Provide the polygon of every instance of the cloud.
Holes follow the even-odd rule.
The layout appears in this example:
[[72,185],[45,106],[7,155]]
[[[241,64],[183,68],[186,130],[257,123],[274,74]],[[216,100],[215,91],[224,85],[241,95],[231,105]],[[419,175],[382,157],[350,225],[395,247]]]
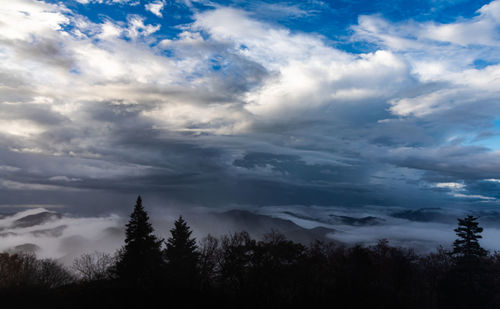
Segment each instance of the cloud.
[[495,200],[495,198],[494,197],[490,197],[481,195],[469,195],[458,193],[454,193],[453,196],[455,197],[464,198],[477,199],[482,200],[486,200],[490,201],[491,200]]
[[[456,218],[464,216],[464,212],[456,209],[421,209],[410,211],[400,208],[363,207],[351,210],[341,207],[308,207],[295,205],[261,207],[248,212],[233,212],[227,213],[201,207],[191,208],[187,210],[177,207],[154,209],[150,213],[156,236],[167,239],[170,234],[169,230],[180,213],[186,218],[196,237],[199,241],[209,233],[217,236],[241,230],[241,219],[246,220],[245,225],[255,238],[270,231],[262,221],[290,230],[291,222],[303,228],[302,235],[307,235],[306,230],[321,227],[327,228],[330,232],[327,236],[332,239],[350,245],[358,244],[371,245],[386,237],[392,245],[414,248],[419,253],[426,253],[436,250],[437,246],[451,247],[456,236],[453,230],[456,226]],[[39,257],[56,259],[70,266],[74,259],[82,254],[97,251],[113,254],[123,245],[126,217],[113,214],[100,216],[74,216],[39,207],[27,209],[6,215],[0,215],[0,251],[29,249],[34,250]],[[498,249],[497,237],[499,232],[497,211],[488,211],[476,210],[473,215],[481,217],[481,225],[485,230],[480,244],[491,250]],[[287,221],[276,221],[275,217]]]
[[59,181],[68,182],[79,181],[82,179],[76,178],[70,178],[66,176],[61,176],[57,175],[59,176],[53,176],[49,178],[49,180],[54,181]]
[[139,4],[140,2],[136,0],[75,0],[78,2],[82,4],[93,4],[97,3],[98,4],[105,4],[109,5],[118,4],[128,4],[134,6]]
[[[255,115],[262,121],[288,122],[298,116],[303,117],[316,112],[324,113],[323,107],[334,106],[344,103],[374,100],[382,100],[396,90],[402,84],[410,82],[406,77],[408,69],[403,61],[390,52],[380,51],[355,57],[326,45],[321,38],[312,35],[292,34],[287,29],[273,28],[251,19],[242,11],[224,8],[197,15],[193,28],[208,32],[212,40],[225,42],[234,48],[237,53],[259,63],[269,71],[271,76],[259,87],[244,97],[246,110]],[[390,84],[384,81],[397,76],[395,83]]]
[[145,25],[144,22],[144,18],[143,18],[139,16],[132,16],[130,17],[129,18],[129,26],[127,35],[132,39],[136,39],[140,36],[144,36],[146,37],[156,32],[160,29],[160,25]]
[[165,1],[157,1],[148,3],[145,5],[145,9],[149,11],[158,17],[161,18],[163,17],[162,12],[163,9],[165,5]]
[[451,182],[452,183],[436,183],[435,186],[437,188],[446,188],[451,190],[455,190],[459,191],[464,189],[465,187],[463,184]]
[[75,190],[77,189],[71,188],[66,188],[61,186],[49,185],[41,184],[23,183],[14,181],[6,180],[2,180],[0,184],[1,187],[11,190],[36,190],[51,191],[58,190],[62,191],[67,190]]
[[[494,97],[498,96],[495,77],[499,68],[497,64],[499,60],[494,50],[498,50],[498,24],[497,17],[500,6],[496,0],[478,9],[478,15],[469,20],[460,20],[452,23],[444,24],[433,22],[425,22],[421,23],[409,22],[392,23],[379,16],[360,16],[358,25],[352,27],[355,32],[353,39],[372,42],[384,48],[404,56],[410,64],[414,76],[422,83],[442,83],[441,87],[420,94],[392,99],[390,111],[396,115],[405,116],[412,115],[422,117],[433,114],[439,114],[444,115],[458,110],[470,108],[478,105],[487,104],[488,109],[496,105]],[[474,67],[474,62],[485,60],[492,64],[485,67],[479,68]]]
[[[0,163],[2,175],[1,193],[18,192],[1,203],[8,204],[68,204],[82,212],[124,207],[120,204],[141,191],[151,194],[160,205],[163,198],[187,205],[199,203],[213,205],[287,203],[294,199],[306,204],[357,206],[367,204],[416,206],[431,203],[454,203],[476,205],[477,200],[496,204],[495,196],[483,179],[499,179],[498,147],[490,140],[498,133],[494,123],[498,116],[498,47],[496,43],[496,1],[481,8],[477,16],[445,24],[411,21],[391,22],[380,15],[360,16],[347,41],[373,44],[375,49],[362,53],[347,52],[320,34],[296,31],[274,22],[264,21],[254,12],[217,5],[194,11],[192,18],[175,28],[153,23],[133,9],[120,21],[110,17],[92,20],[63,5],[23,0],[12,2],[1,8],[0,41],[0,94]],[[284,14],[296,18],[314,13],[292,4]],[[444,187],[432,187],[437,183],[464,184],[463,190],[453,195]],[[468,31],[468,26],[485,30],[473,39]],[[151,2],[149,10],[161,15],[160,2]],[[474,64],[479,58],[488,64],[479,67]],[[55,188],[69,188],[58,193]]]
[[[397,148],[391,151],[393,162],[400,165],[425,170],[433,171],[464,179],[485,179],[492,178],[500,172],[499,167],[496,163],[500,154],[498,151],[491,152],[484,148],[471,146],[467,147],[459,146],[446,146],[432,149],[420,148],[421,149],[410,148]],[[442,161],[443,156],[452,159],[446,163]]]
[[122,219],[115,215],[99,217],[72,217],[42,208],[34,208],[18,212],[12,215],[2,216],[0,220],[0,236],[1,240],[0,251],[13,250],[18,246],[35,245],[36,254],[41,258],[51,258],[58,259],[71,266],[73,259],[84,253],[92,252],[96,250],[112,254],[119,248],[123,240],[122,225]]
[[468,21],[442,25],[435,25],[429,24],[422,32],[422,37],[438,41],[450,42],[450,43],[462,45],[473,45],[473,44],[498,46],[498,32],[497,28],[499,24],[500,10],[500,3],[494,1],[485,5],[478,10],[479,15]]
[[[49,4],[42,2],[38,2],[26,0],[22,0],[14,2],[7,2],[2,5],[2,23],[0,24],[1,36],[4,40],[8,40],[31,41],[34,37],[53,38],[56,34],[58,30],[61,30],[61,26],[70,23],[68,19],[63,13],[67,10],[62,6]],[[24,22],[19,22],[21,20]]]
[[[451,248],[453,242],[457,237],[453,230],[456,226],[457,218],[464,217],[467,212],[454,208],[447,209],[433,208],[411,210],[389,207],[364,207],[353,209],[348,209],[340,207],[307,207],[295,205],[264,207],[258,210],[264,214],[288,220],[306,228],[325,227],[336,230],[328,235],[331,239],[349,244],[374,245],[381,239],[386,238],[392,245],[412,248],[420,253],[426,253],[434,251],[440,246]],[[480,244],[491,250],[498,248],[496,238],[500,230],[498,224],[496,211],[485,211],[477,209],[472,211],[473,215],[481,217],[480,224],[484,229],[484,237]],[[366,224],[346,224],[346,222],[363,222]]]

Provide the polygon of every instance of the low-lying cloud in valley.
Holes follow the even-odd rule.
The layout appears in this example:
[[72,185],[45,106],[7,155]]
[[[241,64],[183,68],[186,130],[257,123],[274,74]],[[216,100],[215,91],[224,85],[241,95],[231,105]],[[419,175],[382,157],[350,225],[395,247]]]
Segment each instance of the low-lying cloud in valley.
[[[498,208],[500,187],[500,58],[499,31],[500,1],[464,1],[467,11],[449,1],[435,7],[423,0],[420,10],[407,11],[395,4],[351,8],[352,3],[315,1],[298,3],[175,1],[68,1],[0,0],[0,208],[6,212],[39,213],[34,204],[64,215],[30,227],[16,227],[14,217],[1,218],[1,251],[22,244],[36,244],[40,255],[57,257],[73,256],[85,250],[114,251],[122,240],[121,230],[135,198],[141,193],[158,221],[172,222],[173,214],[163,218],[164,211],[188,215],[206,207],[211,214],[234,208],[290,220],[305,228],[320,226],[337,231],[329,236],[341,242],[366,242],[385,237],[402,244],[410,242],[421,248],[452,242],[454,219],[469,212],[483,214]],[[455,218],[448,222],[422,221],[392,216],[390,212],[415,211],[424,208],[440,208]],[[489,223],[483,242],[489,249],[496,248],[497,229]],[[213,231],[192,214],[198,236]],[[373,219],[347,221],[329,215]],[[168,229],[161,228],[162,237],[168,237]]]
[[[447,210],[437,208],[410,210],[402,208],[392,208],[369,207],[355,210],[340,208],[310,207],[290,205],[247,209],[218,210],[203,208],[184,210],[170,208],[153,211],[151,217],[156,235],[161,239],[167,240],[174,222],[181,214],[187,219],[200,246],[207,234],[218,237],[246,230],[255,239],[262,239],[264,235],[273,231],[282,233],[288,238],[308,246],[317,240],[332,241],[338,245],[373,245],[382,239],[387,239],[391,245],[412,248],[422,254],[435,251],[440,246],[450,248],[456,236],[453,230],[456,226],[456,218],[465,215],[460,211]],[[128,217],[113,215],[94,217],[78,217],[41,208],[34,208],[16,213],[1,215],[0,220],[0,251],[35,253],[38,257],[55,259],[70,267],[75,259],[86,253],[101,252],[113,255],[124,245],[124,227]],[[482,245],[489,250],[494,251],[500,249],[500,245],[496,240],[500,235],[499,212],[495,211],[476,212],[485,228]]]
[[66,216],[59,213],[41,208],[36,208],[9,215],[3,215],[0,219],[0,251],[23,252],[31,252],[42,258],[53,258],[58,259],[65,263],[70,264],[72,260],[82,254],[97,251],[113,254],[121,245],[124,238],[123,234],[122,219],[115,215],[104,217],[92,217],[81,218]]

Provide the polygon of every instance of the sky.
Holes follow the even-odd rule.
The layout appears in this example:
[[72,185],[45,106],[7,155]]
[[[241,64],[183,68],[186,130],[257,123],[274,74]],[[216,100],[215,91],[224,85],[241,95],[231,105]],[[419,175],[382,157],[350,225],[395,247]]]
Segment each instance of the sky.
[[308,207],[338,207],[354,210],[366,207],[418,209],[427,208],[494,210],[500,203],[500,1],[435,0],[407,1],[398,0],[376,1],[201,1],[77,0],[64,1],[0,0],[0,211],[38,207],[82,214],[129,213],[139,193],[147,205],[155,208]]

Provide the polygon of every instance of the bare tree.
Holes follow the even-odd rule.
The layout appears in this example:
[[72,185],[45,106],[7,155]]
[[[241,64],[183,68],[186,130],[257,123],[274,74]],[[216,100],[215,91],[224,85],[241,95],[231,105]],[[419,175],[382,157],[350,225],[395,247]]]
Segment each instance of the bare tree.
[[63,266],[56,261],[52,259],[45,259],[41,260],[38,260],[37,263],[36,280],[38,285],[48,288],[53,288],[66,285],[72,283],[75,279],[73,275]]
[[216,276],[218,269],[217,267],[220,254],[218,248],[219,250],[219,243],[218,239],[209,234],[201,241],[199,245],[200,251],[200,256],[199,261],[203,287],[209,286]]
[[15,254],[2,253],[0,256],[0,287],[38,287],[51,288],[65,285],[71,283],[74,279],[70,272],[57,262],[51,259],[46,259],[38,260],[34,254],[23,253]]
[[115,257],[105,253],[96,251],[90,254],[84,254],[78,258],[74,260],[72,268],[80,279],[84,281],[90,281],[103,280],[110,279],[110,268],[114,265],[116,261]]

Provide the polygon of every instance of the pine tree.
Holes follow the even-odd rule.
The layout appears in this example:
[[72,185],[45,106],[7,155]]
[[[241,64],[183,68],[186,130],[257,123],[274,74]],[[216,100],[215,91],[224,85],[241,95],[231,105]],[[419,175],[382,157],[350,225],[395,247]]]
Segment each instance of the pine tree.
[[154,232],[148,216],[142,205],[142,200],[139,195],[134,209],[130,216],[130,220],[126,225],[126,235],[125,244],[120,251],[116,268],[116,273],[119,279],[135,286],[147,288],[157,284],[160,279],[164,268],[164,263],[162,257],[161,245],[164,240],[158,240],[153,233]]
[[192,237],[191,238],[192,232],[186,222],[181,216],[174,224],[174,228],[170,230],[171,236],[167,241],[166,248],[164,252],[167,264],[168,274],[171,280],[176,286],[186,288],[186,287],[193,288],[197,281],[198,277],[198,266],[199,254],[197,251],[196,239]]
[[455,240],[453,245],[454,247],[452,254],[456,257],[462,260],[473,260],[487,255],[487,251],[480,246],[478,239],[483,238],[480,234],[484,229],[477,224],[479,224],[476,220],[479,218],[469,215],[463,219],[458,219],[458,227],[454,230],[459,238]]
[[454,230],[459,238],[453,243],[452,257],[454,257],[454,264],[451,269],[446,272],[444,277],[441,282],[443,304],[447,308],[486,308],[486,304],[490,301],[492,295],[491,290],[494,281],[487,266],[486,261],[482,258],[487,255],[487,251],[481,247],[478,240],[482,238],[480,234],[484,229],[478,226],[477,217],[469,215],[462,219],[458,219],[458,227]]

